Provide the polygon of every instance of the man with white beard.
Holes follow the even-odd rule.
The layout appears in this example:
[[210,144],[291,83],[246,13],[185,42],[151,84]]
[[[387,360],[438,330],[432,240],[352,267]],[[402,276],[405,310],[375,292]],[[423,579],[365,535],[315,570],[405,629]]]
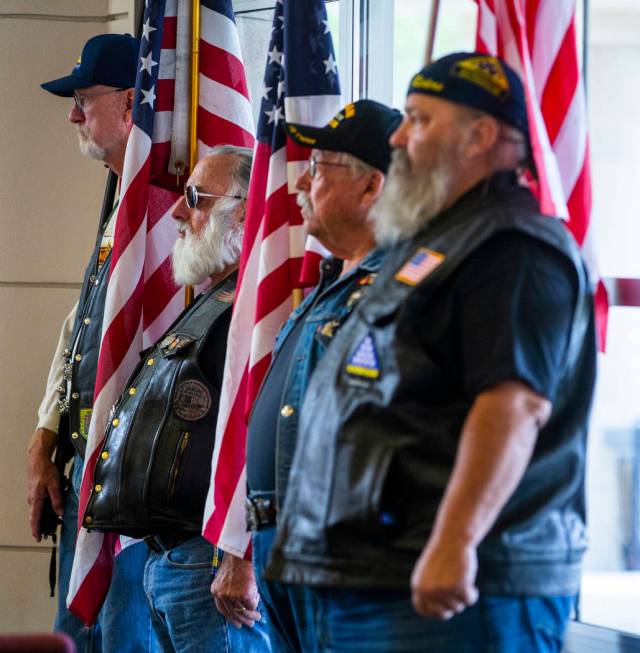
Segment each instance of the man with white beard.
[[561,221],[541,214],[533,194],[519,184],[517,172],[528,155],[528,130],[524,91],[517,74],[499,59],[478,53],[454,53],[428,65],[410,80],[405,119],[389,141],[396,149],[384,191],[371,213],[378,242],[391,247],[375,283],[333,341],[311,378],[302,410],[287,496],[265,577],[272,581],[304,585],[316,616],[305,624],[309,639],[321,642],[314,650],[441,653],[558,653],[580,583],[580,563],[585,547],[584,480],[587,424],[595,377],[595,333],[591,287],[578,248]]
[[236,651],[240,653],[269,652],[267,622],[261,617],[257,592],[237,593],[238,580],[229,576],[215,599],[231,606],[238,613],[238,628],[231,628],[214,603],[209,589],[223,555],[200,535],[211,466],[217,413],[223,375],[227,338],[237,278],[252,157],[251,149],[220,145],[198,162],[187,182],[184,194],[172,208],[179,236],[172,253],[172,268],[177,283],[207,286],[152,348],[144,352],[114,409],[94,474],[93,487],[83,520],[90,516],[91,529],[146,539],[149,551],[143,586],[151,609],[152,624],[159,651]]

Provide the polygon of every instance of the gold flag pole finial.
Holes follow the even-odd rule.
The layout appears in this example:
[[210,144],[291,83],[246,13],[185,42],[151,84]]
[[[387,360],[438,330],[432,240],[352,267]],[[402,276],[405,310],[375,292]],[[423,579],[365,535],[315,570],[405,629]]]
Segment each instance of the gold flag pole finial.
[[[199,45],[200,23],[200,0],[192,0],[192,45],[191,68],[191,95],[190,118],[190,147],[189,170],[192,171],[197,161],[197,119],[199,92]],[[185,307],[193,302],[194,296],[194,287],[189,285],[185,287]]]

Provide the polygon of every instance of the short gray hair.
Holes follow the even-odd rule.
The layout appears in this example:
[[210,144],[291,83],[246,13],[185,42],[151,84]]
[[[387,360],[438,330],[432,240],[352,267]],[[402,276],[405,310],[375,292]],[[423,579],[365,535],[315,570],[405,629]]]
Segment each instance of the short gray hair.
[[248,194],[253,158],[253,150],[249,148],[225,144],[214,146],[208,151],[206,156],[225,155],[235,158],[236,164],[230,172],[232,178],[233,186],[227,191],[229,194],[240,195],[245,199]]

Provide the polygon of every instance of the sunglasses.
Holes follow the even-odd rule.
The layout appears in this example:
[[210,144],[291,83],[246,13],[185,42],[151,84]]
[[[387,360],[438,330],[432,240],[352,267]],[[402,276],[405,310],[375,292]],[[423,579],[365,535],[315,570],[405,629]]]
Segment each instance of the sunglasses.
[[236,195],[216,194],[203,192],[193,185],[189,185],[185,187],[184,194],[186,203],[188,208],[193,209],[197,207],[198,203],[201,198],[220,198],[225,197],[235,199],[246,199],[242,196]]

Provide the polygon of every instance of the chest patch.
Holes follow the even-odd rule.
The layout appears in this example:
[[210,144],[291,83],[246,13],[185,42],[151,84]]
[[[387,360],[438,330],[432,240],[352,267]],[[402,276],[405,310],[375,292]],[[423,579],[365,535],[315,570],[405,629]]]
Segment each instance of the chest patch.
[[174,334],[169,334],[160,342],[159,348],[163,356],[166,357],[179,351],[196,340],[190,336]]
[[372,284],[375,280],[377,276],[377,273],[370,273],[363,277],[358,280],[357,285],[360,286],[368,286]]
[[428,248],[420,247],[404,265],[400,269],[396,274],[394,278],[402,283],[412,286],[417,285],[440,265],[445,259],[444,255]]
[[177,415],[183,419],[189,421],[195,421],[200,419],[208,413],[212,402],[211,395],[207,387],[201,382],[197,380],[188,380],[181,383],[177,386],[174,397],[173,407]]
[[359,343],[349,358],[345,367],[345,371],[352,376],[362,377],[369,379],[375,379],[379,378],[380,374],[379,358],[372,335],[368,333]]

